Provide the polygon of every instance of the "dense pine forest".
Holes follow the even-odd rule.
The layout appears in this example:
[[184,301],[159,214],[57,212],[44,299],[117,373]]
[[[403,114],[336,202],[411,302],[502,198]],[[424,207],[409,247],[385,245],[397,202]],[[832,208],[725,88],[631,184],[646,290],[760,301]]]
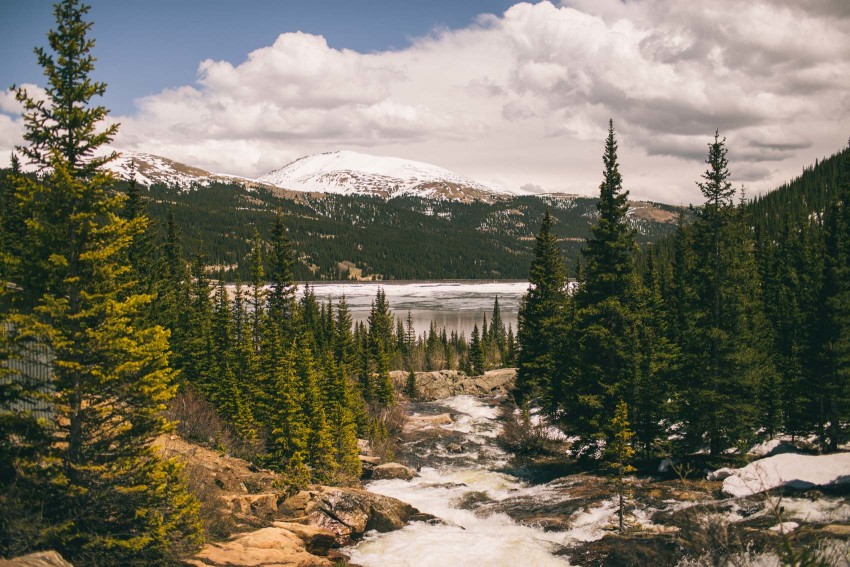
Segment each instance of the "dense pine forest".
[[[213,535],[177,461],[160,457],[152,443],[172,432],[277,472],[287,492],[313,483],[358,484],[361,475],[358,439],[366,439],[378,456],[392,453],[403,410],[399,400],[417,398],[416,370],[458,369],[470,374],[517,364],[516,402],[527,410],[536,405],[575,440],[572,453],[583,466],[607,459],[618,475],[622,524],[622,480],[635,456],[729,460],[759,439],[781,433],[812,438],[819,451],[834,452],[848,440],[850,417],[850,148],[820,162],[777,191],[748,202],[731,184],[725,139],[717,133],[708,145],[706,171],[697,182],[705,202],[681,213],[672,234],[660,223],[637,223],[631,213],[612,121],[603,153],[605,171],[598,199],[516,198],[494,204],[333,196],[285,201],[263,191],[216,185],[189,191],[127,184],[106,173],[93,151],[110,142],[119,127],[104,123],[108,110],[91,102],[106,86],[91,79],[94,63],[86,6],[67,0],[56,5],[57,28],[48,34],[50,50],[35,50],[49,85],[46,100],[35,100],[24,88],[14,91],[25,109],[26,141],[0,179],[0,541],[0,556],[54,548],[77,565],[172,565],[196,550]],[[521,304],[517,334],[502,321],[498,302],[469,338],[434,327],[417,337],[410,317],[395,314],[379,289],[366,323],[354,325],[345,299],[321,304],[309,287],[297,297],[294,280],[339,276],[342,259],[389,278],[468,277],[528,277],[531,285]],[[391,379],[393,369],[409,375],[402,387]],[[36,165],[38,173],[21,173],[20,159]]]
[[773,435],[812,436],[820,451],[831,452],[847,441],[850,416],[850,149],[846,149],[804,171],[799,178],[749,203],[731,185],[725,140],[717,134],[708,146],[707,169],[697,183],[706,201],[690,211],[693,221],[681,220],[674,235],[641,252],[628,222],[627,192],[619,169],[616,141],[612,123],[604,152],[605,175],[600,186],[599,213],[574,274],[578,281],[575,293],[568,292],[566,263],[551,231],[551,219],[547,214],[539,232],[529,279],[532,285],[520,309],[517,397],[538,401],[579,444],[577,454],[588,460],[600,459],[624,421],[616,409],[624,402],[639,455],[684,458],[705,452],[717,462]]
[[[297,259],[292,274],[297,281],[346,279],[350,274],[339,263],[351,262],[366,276],[377,274],[384,280],[427,279],[521,279],[526,277],[535,232],[548,205],[555,219],[554,232],[567,258],[576,259],[596,210],[594,197],[515,197],[490,203],[423,199],[408,197],[386,200],[372,196],[320,195],[305,194],[296,198],[281,198],[264,188],[250,190],[238,185],[213,184],[188,190],[158,185],[137,188],[147,203],[147,212],[163,238],[169,217],[180,230],[181,243],[189,256],[202,255],[210,265],[224,267],[224,277],[230,281],[249,278],[248,260],[255,228],[266,241],[278,212],[282,216]],[[640,244],[652,243],[676,229],[673,221],[680,208],[655,203],[651,207],[661,213],[661,220],[636,215],[630,218]],[[122,190],[130,190],[126,183],[121,184]]]

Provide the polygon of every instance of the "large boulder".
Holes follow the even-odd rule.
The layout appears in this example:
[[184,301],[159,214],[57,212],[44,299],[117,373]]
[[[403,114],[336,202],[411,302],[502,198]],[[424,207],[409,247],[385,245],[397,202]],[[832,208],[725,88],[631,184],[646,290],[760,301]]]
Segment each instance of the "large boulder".
[[385,532],[401,529],[408,521],[431,520],[432,516],[420,513],[417,509],[395,498],[371,493],[362,489],[327,487],[322,487],[317,490],[300,492],[282,503],[280,509],[308,524],[329,530],[334,533],[337,545],[344,546],[362,537],[367,531],[374,530]]
[[237,535],[225,542],[208,544],[193,559],[186,561],[186,564],[198,567],[222,566],[235,567],[241,566],[252,567],[332,567],[332,561],[324,557],[320,557],[309,552],[301,536],[280,525],[275,525],[249,533]]
[[254,516],[261,519],[272,519],[278,514],[278,493],[265,493],[263,494],[244,494],[230,495],[226,496],[227,504],[229,511],[234,514],[241,514],[250,516]]
[[73,565],[64,560],[56,551],[47,551],[43,552],[34,553],[8,560],[0,559],[0,567],[73,567]]
[[371,480],[374,469],[381,464],[381,458],[362,454],[358,456],[361,466],[361,480]]
[[304,544],[307,551],[314,554],[322,556],[326,556],[335,545],[336,542],[334,533],[326,529],[311,525],[278,521],[273,523],[274,527],[282,528],[298,536]]
[[414,470],[398,463],[386,463],[374,467],[372,471],[371,478],[373,480],[380,480],[393,479],[410,480],[414,478],[417,474]]

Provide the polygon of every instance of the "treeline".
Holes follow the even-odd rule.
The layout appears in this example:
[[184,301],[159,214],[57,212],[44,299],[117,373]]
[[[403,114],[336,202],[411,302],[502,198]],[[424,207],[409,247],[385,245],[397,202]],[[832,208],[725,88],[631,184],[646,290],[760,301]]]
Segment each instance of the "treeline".
[[468,341],[464,333],[455,331],[447,333],[446,328],[439,329],[432,320],[428,331],[417,337],[409,311],[406,319],[397,319],[396,330],[398,348],[393,368],[402,368],[412,371],[460,370],[470,375],[479,375],[490,369],[514,366],[516,359],[516,341],[511,324],[506,328],[502,319],[498,297],[495,297],[489,325],[485,314],[480,329],[476,322]]
[[[623,190],[612,123],[604,151],[605,174],[600,187],[599,215],[577,265],[577,290],[567,292],[564,259],[551,233],[551,220],[547,215],[538,236],[529,279],[533,285],[520,307],[518,393],[521,400],[537,399],[570,435],[577,435],[576,454],[597,459],[616,433],[612,427],[619,403],[625,402],[636,445],[642,455],[687,455],[706,450],[714,458],[734,449],[744,451],[756,440],[780,433],[813,437],[820,450],[835,451],[847,438],[850,415],[850,149],[815,166],[789,185],[747,204],[730,183],[725,141],[717,135],[709,145],[706,170],[698,184],[706,202],[691,211],[692,221],[681,220],[674,235],[641,254],[626,219],[628,192]],[[616,425],[623,429],[622,411]]]

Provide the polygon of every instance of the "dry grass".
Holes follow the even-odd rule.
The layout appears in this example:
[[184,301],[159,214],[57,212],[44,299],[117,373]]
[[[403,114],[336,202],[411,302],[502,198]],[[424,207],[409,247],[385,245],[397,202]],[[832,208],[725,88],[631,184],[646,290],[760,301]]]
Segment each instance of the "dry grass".
[[216,450],[250,461],[254,461],[258,455],[262,455],[264,443],[263,439],[248,441],[239,438],[233,431],[218,415],[213,405],[198,392],[188,386],[182,389],[175,398],[171,400],[165,415],[170,420],[176,422],[176,431],[179,436],[185,439]]
[[514,406],[505,406],[502,410],[503,429],[498,438],[499,443],[507,450],[518,456],[532,456],[549,454],[554,450],[553,443],[549,438],[545,426],[542,422],[534,426],[531,421],[531,416],[528,408],[518,408]]

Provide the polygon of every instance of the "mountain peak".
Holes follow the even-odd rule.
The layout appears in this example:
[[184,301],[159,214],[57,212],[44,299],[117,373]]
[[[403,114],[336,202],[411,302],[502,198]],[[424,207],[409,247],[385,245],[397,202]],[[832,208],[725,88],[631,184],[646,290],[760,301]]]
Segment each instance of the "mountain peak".
[[304,156],[259,178],[258,181],[284,188],[300,191],[343,194],[367,194],[376,195],[387,199],[402,196],[413,196],[464,201],[479,200],[491,201],[504,196],[526,194],[519,190],[511,190],[492,184],[481,182],[461,175],[444,168],[423,162],[388,156],[378,156],[346,150]]

